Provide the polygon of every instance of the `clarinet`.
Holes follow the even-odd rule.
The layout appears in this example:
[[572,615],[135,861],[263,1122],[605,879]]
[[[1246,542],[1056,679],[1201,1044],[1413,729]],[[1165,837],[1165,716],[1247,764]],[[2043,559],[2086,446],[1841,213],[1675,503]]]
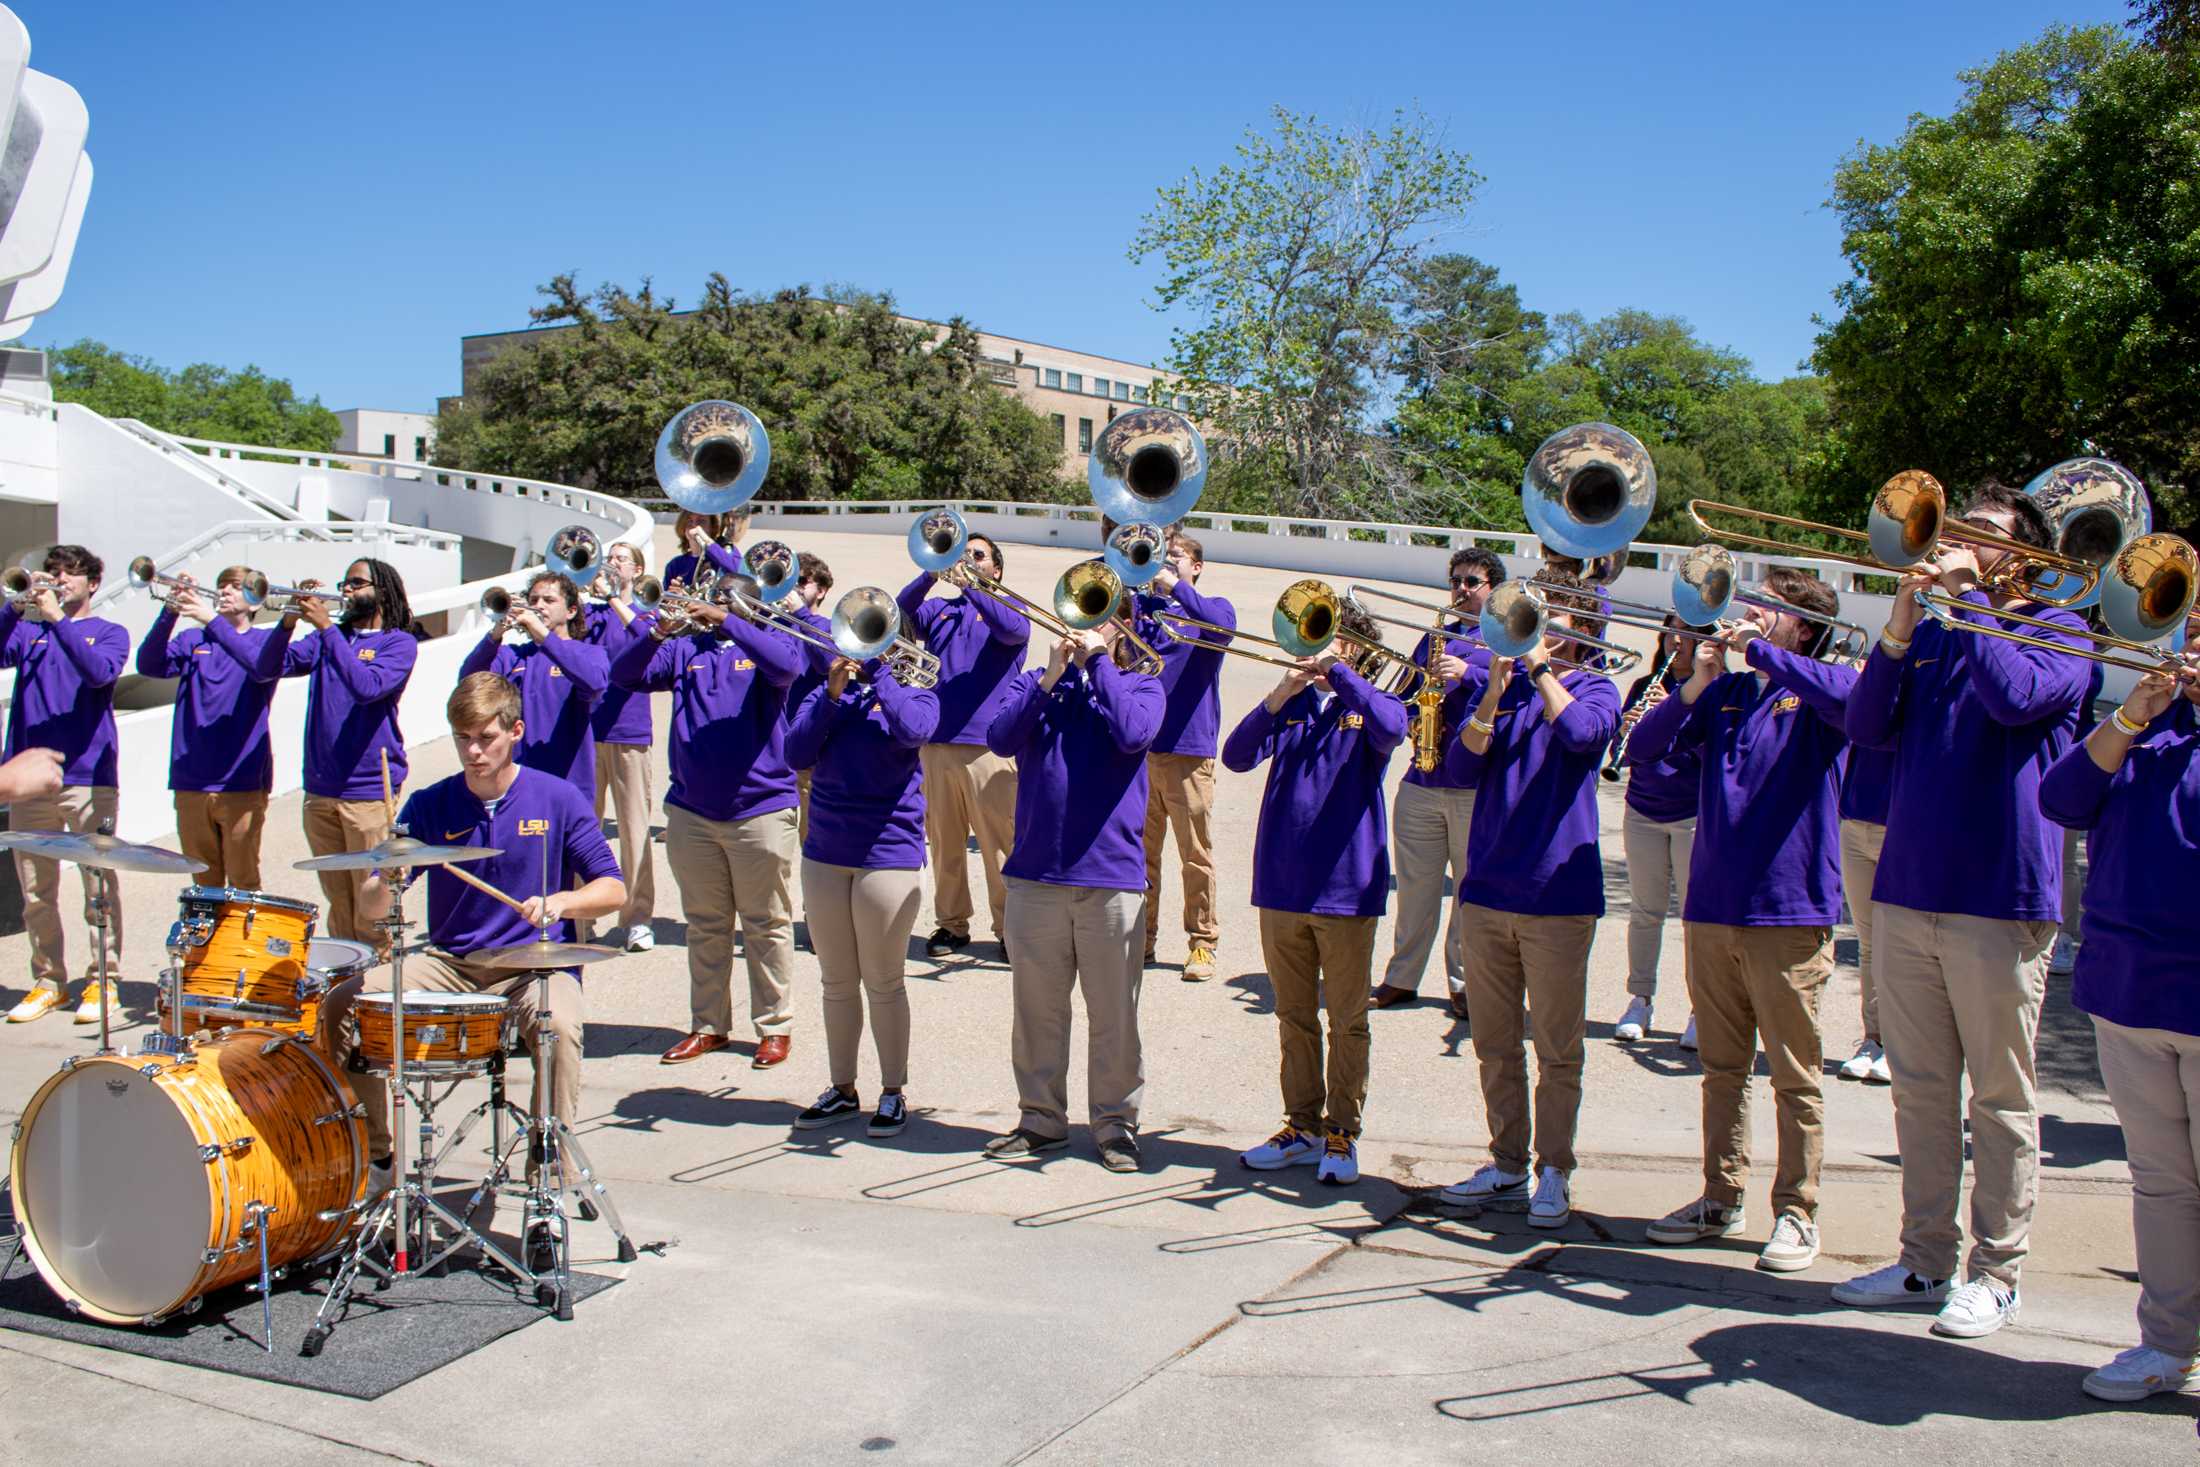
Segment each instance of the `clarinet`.
[[1601,778],[1617,783],[1628,740],[1634,728],[1641,718],[1661,703],[1669,693],[1664,680],[1677,654],[1677,649],[1665,657],[1653,671],[1649,685],[1640,699],[1622,715],[1607,762],[1600,771]]

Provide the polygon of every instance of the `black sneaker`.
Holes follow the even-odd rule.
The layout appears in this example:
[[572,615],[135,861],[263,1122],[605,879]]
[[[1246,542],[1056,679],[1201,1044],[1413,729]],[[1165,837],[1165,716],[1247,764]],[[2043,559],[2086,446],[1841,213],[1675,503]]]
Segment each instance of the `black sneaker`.
[[795,1129],[816,1129],[836,1124],[860,1115],[862,1108],[858,1097],[841,1091],[836,1087],[829,1087],[814,1104],[800,1113],[793,1123]]
[[1101,1163],[1108,1170],[1121,1173],[1128,1173],[1140,1170],[1140,1153],[1134,1138],[1126,1135],[1114,1137],[1100,1143],[1098,1150]]
[[942,927],[935,930],[928,939],[926,950],[928,955],[936,958],[947,956],[968,945],[970,939],[967,934],[956,934]]
[[877,1110],[867,1126],[867,1134],[872,1137],[887,1137],[899,1134],[903,1130],[907,1120],[907,1109],[904,1096],[900,1093],[882,1094]]
[[1067,1137],[1048,1137],[1019,1128],[986,1143],[983,1154],[990,1159],[1011,1162],[1018,1162],[1036,1159],[1041,1154],[1065,1149],[1068,1144]]

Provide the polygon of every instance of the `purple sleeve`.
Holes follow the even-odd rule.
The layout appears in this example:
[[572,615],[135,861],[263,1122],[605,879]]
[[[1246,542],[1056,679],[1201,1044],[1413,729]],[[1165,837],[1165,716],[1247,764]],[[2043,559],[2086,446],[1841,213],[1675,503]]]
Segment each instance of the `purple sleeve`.
[[763,680],[783,690],[800,675],[804,661],[801,645],[790,634],[757,626],[738,616],[729,616],[721,625],[720,632],[747,653]]
[[1124,672],[1104,655],[1095,655],[1087,664],[1086,675],[1095,693],[1094,703],[1117,747],[1127,754],[1149,748],[1157,734],[1167,705],[1158,678]]
[[1268,712],[1265,699],[1255,704],[1231,731],[1222,745],[1220,758],[1225,767],[1236,773],[1248,772],[1273,754],[1276,733],[1279,728],[1278,715]]
[[[283,678],[309,675],[317,664],[320,650],[319,633],[310,633],[302,640],[293,639],[285,650],[281,671]],[[285,625],[292,623],[294,618],[284,617]]]
[[721,544],[714,541],[705,546],[705,559],[725,573],[743,575],[747,573],[741,556]]
[[391,639],[371,661],[362,661],[352,653],[348,640],[340,627],[333,625],[320,634],[328,649],[334,671],[356,700],[363,702],[380,700],[394,695],[402,689],[412,673],[417,655],[417,641],[408,634]]
[[[2020,726],[2055,717],[2076,706],[2085,689],[2088,672],[2085,660],[1989,635],[1972,635],[1967,649],[1973,684],[1988,715],[2006,726]],[[1972,608],[1955,614],[1980,626],[1995,625],[1984,592],[1970,592],[1963,598]],[[2026,627],[2026,634],[2078,649],[2089,646],[2072,625],[2068,631]],[[2050,610],[2033,613],[2052,618],[2058,614]]]
[[1901,725],[1901,707],[1905,663],[1888,656],[1883,647],[1875,646],[1860,672],[1849,699],[1844,728],[1852,744],[1865,748],[1892,749],[1896,744]]
[[1559,744],[1575,754],[1594,752],[1607,746],[1616,729],[1619,713],[1619,693],[1611,678],[1593,673],[1577,686],[1568,690],[1573,696],[1573,702],[1553,720],[1553,733]]
[[993,639],[1006,645],[1021,646],[1028,644],[1031,636],[1031,623],[1024,613],[1005,601],[977,588],[965,588],[964,594],[986,623]]
[[883,666],[873,680],[873,686],[890,732],[898,743],[907,748],[917,748],[928,742],[937,728],[939,713],[938,697],[933,690],[906,688]]
[[1622,762],[1629,768],[1657,764],[1671,753],[1690,748],[1704,739],[1710,714],[1723,690],[1724,676],[1715,680],[1692,705],[1685,703],[1678,688],[1673,690],[1635,724]]
[[130,649],[126,631],[118,625],[110,623],[100,629],[90,641],[74,636],[60,635],[64,629],[73,630],[83,623],[64,616],[55,626],[54,640],[75,666],[87,687],[107,687],[117,681],[128,664]]
[[667,691],[675,685],[681,639],[672,637],[660,642],[651,634],[632,636],[611,664],[610,673],[612,679],[619,687],[636,692]]
[[[2128,777],[2131,755],[2115,774],[2098,768],[2083,740],[2073,745],[2041,777],[2038,794],[2039,809],[2048,820],[2070,829],[2089,829],[2097,824],[2117,780]],[[2140,753],[2135,746],[2130,755]]]
[[1408,727],[1406,706],[1395,698],[1378,692],[1371,684],[1351,669],[1338,664],[1333,665],[1328,675],[1332,690],[1345,707],[1363,717],[1369,741],[1378,753],[1386,756],[1404,740]]
[[1847,703],[1859,677],[1855,669],[1773,647],[1760,637],[1749,642],[1744,650],[1744,660],[1751,668],[1765,672],[1770,680],[1797,694],[1823,721],[1845,735]]
[[841,716],[855,701],[849,698],[835,699],[830,696],[827,686],[821,684],[807,695],[786,728],[783,738],[784,755],[789,766],[798,769],[813,768],[821,757],[830,735]]
[[625,879],[588,802],[571,784],[564,784],[570,798],[563,801],[568,807],[564,822],[564,862],[570,874],[569,884],[581,884],[605,877]]
[[552,636],[541,644],[543,654],[562,671],[586,703],[592,704],[600,700],[608,685],[609,660],[603,649],[591,643],[570,638]]
[[921,571],[897,593],[896,602],[905,623],[912,627],[916,625],[919,608],[925,603],[937,578],[933,572]]
[[494,670],[499,659],[499,655],[504,649],[501,636],[493,628],[468,652],[459,669],[460,679],[482,672]]
[[[1178,580],[1171,594],[1186,614],[1196,619],[1233,629],[1238,626],[1234,605],[1225,598],[1202,596],[1189,581]],[[1233,639],[1230,634],[1202,631],[1196,639],[1219,645],[1226,645]]]
[[11,667],[20,663],[25,649],[18,641],[14,634],[22,623],[22,611],[12,598],[0,603],[0,667]]
[[181,675],[184,659],[182,655],[171,650],[171,638],[179,617],[173,608],[163,606],[136,653],[135,668],[137,675],[154,678],[175,678]]
[[1001,708],[987,729],[986,742],[992,752],[1004,758],[1013,758],[1022,751],[1037,729],[1046,699],[1050,694],[1040,689],[1041,669],[1027,669],[1017,675],[1003,699]]
[[809,629],[823,639],[822,643],[800,635],[793,636],[806,664],[805,672],[821,677],[828,673],[838,654],[832,643],[830,622],[814,613],[806,610],[795,613]]
[[286,617],[255,648],[245,635],[217,616],[204,629],[207,638],[240,664],[254,681],[264,683],[275,681],[282,676],[294,624]]

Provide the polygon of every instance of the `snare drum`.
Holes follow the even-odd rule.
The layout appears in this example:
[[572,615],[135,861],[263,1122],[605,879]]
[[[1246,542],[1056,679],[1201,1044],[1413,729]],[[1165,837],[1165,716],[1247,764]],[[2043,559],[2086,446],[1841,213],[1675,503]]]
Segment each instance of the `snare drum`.
[[[430,991],[406,991],[405,1055],[408,1072],[417,1066],[423,1073],[462,1075],[484,1072],[507,1045],[513,1020],[508,998],[495,994]],[[390,992],[360,993],[353,1008],[359,1031],[359,1053],[370,1071],[384,1074],[394,1068],[394,1012]]]
[[293,1029],[301,1023],[308,989],[307,958],[318,916],[317,905],[250,890],[191,886],[179,896],[179,915],[167,943],[178,955],[187,1028],[219,1028],[245,1024],[271,1024]]

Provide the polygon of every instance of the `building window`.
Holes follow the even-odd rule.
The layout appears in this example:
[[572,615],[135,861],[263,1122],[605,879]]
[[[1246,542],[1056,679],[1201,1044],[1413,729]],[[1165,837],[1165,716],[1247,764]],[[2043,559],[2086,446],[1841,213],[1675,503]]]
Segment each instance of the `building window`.
[[383,441],[382,456],[394,459],[396,438],[394,434],[385,434]]
[[1067,441],[1066,420],[1063,414],[1051,414],[1051,420],[1059,442],[1066,448]]
[[1082,393],[1084,389],[1082,375],[1074,372],[1067,374],[1066,385],[1066,390],[1075,393]]
[[1118,400],[1129,400],[1130,387],[1128,383],[1120,380],[1114,383],[1114,397]]
[[1095,377],[1093,390],[1095,394],[1105,398],[1110,395],[1110,385],[1108,379]]
[[1089,418],[1080,418],[1078,439],[1080,452],[1090,453],[1092,449],[1093,437],[1093,421]]
[[1045,386],[1053,388],[1060,388],[1062,384],[1061,379],[1061,373],[1059,369],[1044,369],[1043,376]]
[[1132,397],[1135,402],[1144,403],[1148,401],[1148,389],[1144,386],[1134,386],[1132,390]]
[[425,461],[428,455],[427,440],[425,436],[416,436],[414,440],[414,457],[416,461]]

